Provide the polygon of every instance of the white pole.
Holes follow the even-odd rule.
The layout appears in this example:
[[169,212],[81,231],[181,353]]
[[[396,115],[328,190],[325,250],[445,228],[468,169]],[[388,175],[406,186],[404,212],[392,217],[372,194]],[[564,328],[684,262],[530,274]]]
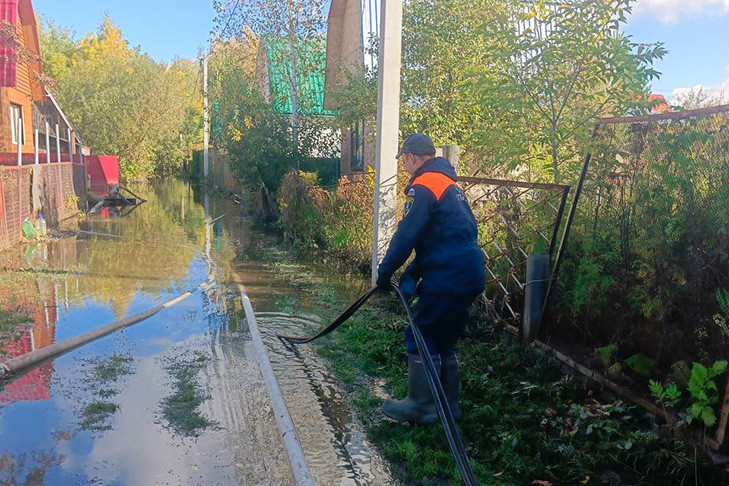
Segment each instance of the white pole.
[[209,122],[208,99],[208,61],[207,54],[203,60],[203,86],[204,108],[204,144],[203,167],[204,177],[207,182],[209,167]]
[[59,124],[56,124],[56,138],[57,158],[57,162],[61,163],[61,159],[60,138],[60,133]]
[[20,166],[22,165],[22,144],[23,134],[22,129],[23,127],[22,118],[19,117],[17,121],[16,130],[17,154],[17,165]]
[[73,144],[71,130],[70,128],[67,128],[68,143],[69,157],[69,162],[73,162]]
[[395,229],[397,177],[397,162],[395,158],[398,148],[399,125],[401,49],[402,21],[402,0],[382,0],[381,9],[379,72],[379,85],[377,119],[377,133],[374,211],[372,270],[372,284],[376,282],[379,263],[385,252]]
[[51,162],[50,155],[50,126],[48,122],[46,120],[45,124],[46,152],[46,163],[50,163]]
[[39,130],[36,128],[34,131],[34,162],[36,165],[39,164]]

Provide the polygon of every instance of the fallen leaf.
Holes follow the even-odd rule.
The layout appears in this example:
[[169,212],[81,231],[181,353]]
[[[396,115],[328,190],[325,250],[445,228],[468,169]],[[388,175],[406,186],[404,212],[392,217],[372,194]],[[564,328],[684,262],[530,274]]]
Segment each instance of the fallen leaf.
[[552,483],[548,481],[544,480],[533,480],[531,484],[531,486],[552,486]]
[[587,475],[585,479],[581,481],[581,484],[587,484],[590,480],[591,479],[589,475]]

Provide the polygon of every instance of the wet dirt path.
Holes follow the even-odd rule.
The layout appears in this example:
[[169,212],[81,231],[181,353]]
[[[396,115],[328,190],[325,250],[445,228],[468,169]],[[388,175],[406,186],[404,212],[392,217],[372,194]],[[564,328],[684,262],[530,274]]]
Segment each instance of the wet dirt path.
[[[212,261],[217,283],[142,323],[85,346],[0,385],[0,484],[102,485],[285,485],[293,483],[242,311],[236,284],[244,285],[256,311],[266,346],[317,485],[393,484],[380,457],[373,451],[333,376],[311,347],[290,348],[274,337],[274,332],[305,333],[321,324],[306,306],[306,295],[270,265],[271,259],[282,252],[275,237],[261,232],[240,216],[240,207],[216,195],[206,198],[184,182],[167,181],[142,189],[150,201],[124,219],[105,214],[82,223],[82,229],[99,233],[74,236],[49,243],[28,245],[0,254],[0,275],[0,361],[45,346],[167,301],[207,278],[206,253]],[[206,216],[217,221],[209,227]]]

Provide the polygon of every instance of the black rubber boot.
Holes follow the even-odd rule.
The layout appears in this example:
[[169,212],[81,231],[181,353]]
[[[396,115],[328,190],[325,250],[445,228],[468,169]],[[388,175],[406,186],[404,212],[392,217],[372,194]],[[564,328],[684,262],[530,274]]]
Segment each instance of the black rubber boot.
[[[428,424],[435,423],[438,417],[433,398],[428,383],[424,364],[418,354],[408,354],[408,381],[409,385],[408,396],[402,400],[396,400],[388,399],[383,402],[382,411],[385,415],[395,420],[403,422],[411,422],[419,424]],[[441,365],[439,356],[431,356],[437,372],[440,372]]]
[[460,384],[460,379],[459,364],[456,355],[453,354],[443,360],[441,367],[441,373],[440,377],[444,391],[454,418],[457,422],[462,419],[462,411],[459,404]]

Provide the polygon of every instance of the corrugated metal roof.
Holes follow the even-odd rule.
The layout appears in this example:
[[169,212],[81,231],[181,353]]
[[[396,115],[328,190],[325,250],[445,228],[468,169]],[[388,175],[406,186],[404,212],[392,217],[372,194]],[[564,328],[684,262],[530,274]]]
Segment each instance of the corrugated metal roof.
[[[299,114],[319,117],[334,116],[339,112],[324,109],[324,97],[326,54],[326,39],[317,37],[309,39],[299,39],[296,44],[298,72]],[[280,113],[287,114],[292,114],[291,87],[290,79],[291,67],[290,45],[287,38],[283,36],[269,36],[264,39],[266,49],[271,99],[274,109]],[[302,78],[301,73],[305,74]]]

